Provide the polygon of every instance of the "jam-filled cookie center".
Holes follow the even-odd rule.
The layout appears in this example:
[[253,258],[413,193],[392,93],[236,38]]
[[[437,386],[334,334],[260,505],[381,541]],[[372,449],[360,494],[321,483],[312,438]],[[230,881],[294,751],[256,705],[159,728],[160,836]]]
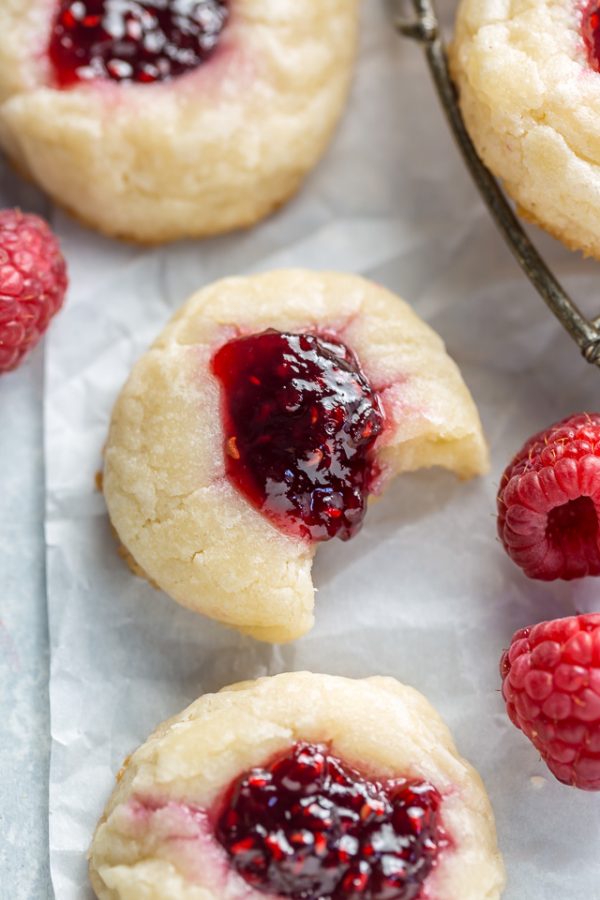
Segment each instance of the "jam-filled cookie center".
[[214,51],[228,16],[227,0],[142,0],[60,0],[51,34],[49,53],[55,80],[59,87],[68,87],[86,81],[101,79],[123,82],[153,83],[170,79],[199,67]]
[[591,67],[600,73],[600,3],[594,0],[584,7],[582,15],[582,32],[588,55],[588,59]]
[[441,795],[432,785],[421,781],[403,779],[370,781],[321,746],[300,742],[266,766],[253,769],[241,776],[230,788],[216,826],[216,837],[226,850],[235,869],[255,890],[296,900],[414,900],[420,896],[423,885],[435,865],[440,851],[449,844],[440,821]]
[[295,334],[270,331],[229,341],[213,356],[212,367],[222,386],[226,468],[231,481],[253,505],[266,514],[284,531],[316,541],[337,537],[348,539],[358,530],[365,514],[366,498],[374,477],[373,443],[384,428],[384,412],[377,392],[371,387],[354,353],[336,338],[307,333]]

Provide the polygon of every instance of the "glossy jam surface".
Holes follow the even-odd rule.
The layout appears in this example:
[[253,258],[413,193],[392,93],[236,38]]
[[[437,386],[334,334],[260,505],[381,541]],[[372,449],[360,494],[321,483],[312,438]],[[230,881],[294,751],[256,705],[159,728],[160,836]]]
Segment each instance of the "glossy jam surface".
[[99,79],[144,83],[163,81],[196,68],[206,60],[215,48],[227,18],[226,0],[154,0],[150,2],[134,0],[60,0],[48,50],[57,86],[66,88],[82,82]]
[[321,747],[300,742],[267,766],[250,770],[232,784],[216,827],[217,838],[225,848],[235,869],[255,890],[301,900],[413,900],[420,897],[423,884],[435,864],[440,850],[448,844],[439,820],[441,797],[433,785],[401,779],[384,782],[370,781]]
[[348,539],[359,529],[365,512],[366,498],[373,476],[372,445],[383,429],[384,413],[377,394],[369,383],[353,353],[339,340],[310,333],[294,334],[271,331],[234,340],[224,345],[213,358],[213,371],[222,384],[226,463],[229,478],[251,503],[271,518],[284,531],[316,541],[337,537]]
[[590,64],[593,69],[600,72],[600,3],[596,2],[592,2],[585,7],[583,11],[582,22],[582,32],[587,51]]

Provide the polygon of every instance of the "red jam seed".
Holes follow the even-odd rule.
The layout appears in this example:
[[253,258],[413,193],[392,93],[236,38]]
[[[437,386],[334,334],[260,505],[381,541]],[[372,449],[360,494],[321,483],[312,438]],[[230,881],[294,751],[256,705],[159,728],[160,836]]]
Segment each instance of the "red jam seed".
[[226,850],[236,871],[256,891],[300,900],[416,900],[442,849],[449,845],[438,815],[442,799],[433,785],[413,780],[371,781],[320,746],[300,742],[266,766],[252,769],[235,781],[229,791],[216,826],[216,837]]
[[54,23],[48,52],[57,86],[65,88],[81,82],[99,79],[127,82],[150,83],[167,80],[196,68],[210,56],[217,44],[228,15],[226,0],[154,0],[150,2],[134,0],[61,0]]
[[310,333],[295,334],[270,331],[229,341],[214,355],[212,367],[222,386],[226,468],[230,480],[254,506],[262,511],[284,531],[318,542],[337,536],[346,541],[360,528],[366,510],[366,499],[373,477],[372,447],[384,424],[384,412],[376,391],[371,387],[354,354],[339,340]]

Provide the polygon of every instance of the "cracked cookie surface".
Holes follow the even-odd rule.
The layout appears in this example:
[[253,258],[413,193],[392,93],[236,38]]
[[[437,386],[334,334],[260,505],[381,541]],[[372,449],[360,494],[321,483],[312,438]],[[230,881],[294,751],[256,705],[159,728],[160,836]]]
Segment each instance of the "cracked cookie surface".
[[600,74],[591,64],[584,34],[585,3],[573,0],[462,0],[457,17],[455,34],[451,52],[451,66],[467,128],[483,161],[503,183],[523,214],[572,248],[600,258]]
[[104,491],[113,527],[138,566],[169,595],[182,604],[261,639],[276,642],[296,639],[313,625],[314,590],[310,573],[316,543],[284,532],[246,499],[227,476],[219,383],[210,364],[217,350],[239,334],[255,334],[270,329],[298,332],[323,331],[336,335],[352,350],[386,410],[386,426],[373,445],[378,473],[376,493],[396,474],[438,464],[467,479],[486,470],[488,457],[477,410],[454,362],[447,356],[441,339],[399,298],[377,285],[357,276],[290,270],[219,281],[194,295],[135,366],[114,408],[105,457]]
[[54,20],[61,4],[44,0],[5,0],[0,7],[0,144],[16,166],[80,220],[109,235],[147,243],[216,234],[251,225],[288,200],[324,152],[345,103],[353,67],[358,33],[358,0],[229,0],[229,14],[214,52],[199,67],[162,83],[125,83],[98,77],[62,88],[57,84],[49,52]]

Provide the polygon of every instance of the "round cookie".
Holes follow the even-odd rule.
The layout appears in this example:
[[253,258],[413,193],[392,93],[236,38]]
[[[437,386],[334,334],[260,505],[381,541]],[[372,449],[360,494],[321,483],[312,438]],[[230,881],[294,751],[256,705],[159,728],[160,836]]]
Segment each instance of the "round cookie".
[[599,5],[572,0],[527,0],[517,3],[501,0],[461,0],[451,54],[452,73],[459,90],[461,107],[468,130],[482,159],[496,176],[502,179],[509,194],[516,200],[520,212],[572,248],[600,258],[600,74],[588,12]]
[[[360,875],[371,878],[368,894],[356,893],[348,879],[340,886],[320,894],[329,897],[381,896],[381,861],[389,876],[397,856],[390,846],[390,831],[410,834],[401,799],[392,815],[386,805],[396,783],[406,778],[416,798],[432,792],[437,798],[437,810],[424,812],[420,827],[428,831],[427,848],[417,842],[411,863],[417,880],[395,896],[417,897],[421,900],[497,900],[504,887],[504,868],[497,848],[493,813],[480,778],[473,768],[459,756],[447,727],[422,695],[390,678],[351,679],[297,672],[235,685],[213,695],[206,695],[162,726],[126,761],[95,834],[90,853],[91,880],[99,900],[251,900],[274,896],[268,885],[285,881],[284,896],[293,897],[299,885],[289,871],[295,861],[295,873],[313,872],[313,891],[328,880],[312,850],[298,851],[297,836],[292,852],[275,829],[279,814],[287,831],[285,807],[309,795],[326,812],[329,823],[317,828],[316,819],[302,814],[303,825],[317,836],[314,847],[329,846],[328,865],[334,867],[335,880],[349,870],[342,852],[334,856],[336,811],[345,801],[339,788],[342,781],[352,804],[352,781],[361,777],[384,788],[375,800],[384,824],[389,855],[383,862],[379,853],[364,854],[361,827],[372,827],[372,815],[361,803],[358,828],[349,827],[360,849],[347,836],[343,846],[360,859]],[[300,751],[315,747],[334,758],[329,767],[351,769],[349,780],[338,776],[333,795],[317,770],[288,766],[299,743]],[[253,872],[248,872],[239,861],[249,843],[255,852]],[[282,756],[288,771],[273,780],[275,792],[265,784]],[[257,839],[261,822],[269,824],[272,836],[264,842]],[[232,826],[244,837],[233,846],[227,837]],[[420,871],[422,853],[430,854],[426,875]],[[264,813],[275,804],[284,805],[284,813]],[[268,874],[256,858],[271,859]],[[410,881],[410,868],[398,870]],[[366,794],[372,810],[374,791]],[[273,846],[274,835],[285,852]]]
[[468,479],[487,470],[488,456],[477,410],[454,362],[447,356],[442,341],[404,302],[382,287],[357,276],[292,270],[220,280],[194,295],[135,366],[115,405],[105,452],[104,492],[112,524],[136,566],[179,603],[266,641],[278,642],[295,639],[313,627],[314,590],[310,573],[317,542],[297,535],[268,517],[240,491],[227,473],[230,445],[223,420],[220,385],[211,368],[217,351],[238,334],[253,335],[272,328],[282,332],[335,334],[355,355],[385,412],[384,428],[372,445],[370,493],[379,493],[395,474],[438,465]]
[[[93,227],[109,235],[146,243],[216,234],[251,225],[288,200],[323,153],[342,110],[348,92],[358,33],[358,0],[227,0],[202,0],[214,17],[224,7],[228,15],[210,54],[167,80],[141,81],[111,79],[106,72],[59,86],[64,75],[49,52],[56,39],[56,16],[61,9],[67,20],[85,11],[85,3],[51,2],[47,0],[6,0],[0,10],[0,143],[17,167],[47,191],[56,202]],[[104,0],[105,14],[135,33],[148,10],[165,6],[151,1],[129,4],[141,8],[140,20],[128,21],[116,0]],[[123,66],[122,60],[107,62],[113,73]],[[92,71],[91,65],[77,71]]]

